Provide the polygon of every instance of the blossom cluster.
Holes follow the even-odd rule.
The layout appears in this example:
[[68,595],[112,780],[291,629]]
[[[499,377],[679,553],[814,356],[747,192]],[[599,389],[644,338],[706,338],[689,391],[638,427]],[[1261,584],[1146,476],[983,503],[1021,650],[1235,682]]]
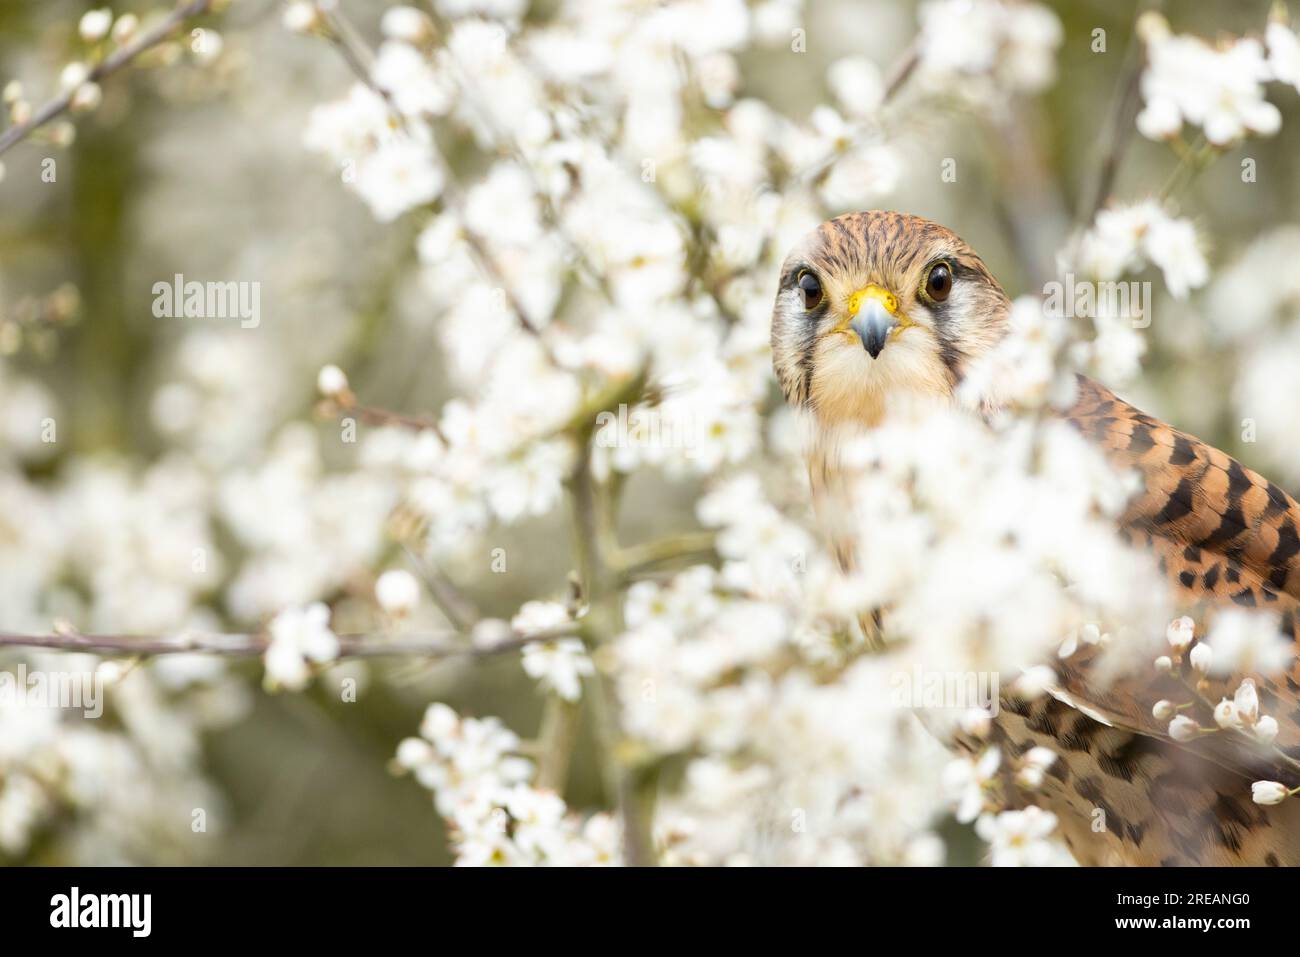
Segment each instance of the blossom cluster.
[[496,718],[463,718],[445,704],[432,704],[425,713],[419,735],[400,742],[396,762],[434,793],[438,811],[448,821],[459,864],[469,866],[588,866],[619,863],[619,836],[616,822],[609,814],[595,813],[582,822],[569,812],[563,799],[554,793],[531,786],[534,770],[532,762],[520,755],[521,741]]
[[1216,47],[1197,36],[1173,34],[1165,17],[1151,12],[1142,17],[1138,27],[1146,44],[1148,63],[1140,84],[1145,105],[1137,118],[1138,129],[1150,139],[1163,140],[1178,136],[1185,125],[1200,126],[1208,142],[1219,148],[1230,145],[1249,134],[1274,135],[1281,126],[1281,112],[1264,98],[1264,83],[1275,80],[1290,83],[1300,90],[1300,40],[1283,22],[1271,21],[1262,40],[1252,37],[1228,38]]

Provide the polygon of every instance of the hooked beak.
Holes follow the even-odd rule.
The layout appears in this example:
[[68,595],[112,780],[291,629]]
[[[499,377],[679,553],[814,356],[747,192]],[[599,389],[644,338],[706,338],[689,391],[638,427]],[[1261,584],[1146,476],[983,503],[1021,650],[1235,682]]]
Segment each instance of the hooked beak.
[[866,351],[876,360],[892,332],[899,327],[897,298],[886,290],[873,284],[850,297],[849,307],[851,316],[849,326],[859,337]]

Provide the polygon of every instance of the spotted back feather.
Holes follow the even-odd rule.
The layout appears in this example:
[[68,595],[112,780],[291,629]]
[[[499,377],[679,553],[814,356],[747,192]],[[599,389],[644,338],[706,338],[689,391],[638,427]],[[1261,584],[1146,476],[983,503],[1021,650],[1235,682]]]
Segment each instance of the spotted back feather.
[[[1235,606],[1275,613],[1281,633],[1295,646],[1300,640],[1300,506],[1287,492],[1222,452],[1143,413],[1094,381],[1081,377],[1079,397],[1066,417],[1087,436],[1097,442],[1116,466],[1139,470],[1143,490],[1133,498],[1121,519],[1121,535],[1150,549],[1173,587],[1176,600],[1189,612]],[[1277,717],[1281,728],[1277,743],[1292,759],[1300,759],[1300,662],[1295,661],[1285,676],[1255,675],[1264,711]],[[1148,683],[1144,700],[1130,702],[1130,708],[1140,708],[1163,697],[1173,700],[1177,682],[1191,678],[1186,674]],[[1210,680],[1204,693],[1230,697],[1231,689]],[[1117,707],[1123,697],[1118,693],[1110,704]]]

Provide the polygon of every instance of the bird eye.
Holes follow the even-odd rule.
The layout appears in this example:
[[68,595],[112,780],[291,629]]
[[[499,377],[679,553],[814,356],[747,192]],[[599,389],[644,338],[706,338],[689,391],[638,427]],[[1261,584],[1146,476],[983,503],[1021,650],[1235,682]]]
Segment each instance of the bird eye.
[[925,291],[930,298],[938,303],[947,299],[952,288],[953,279],[950,267],[945,263],[938,263],[931,270],[927,279]]
[[818,278],[812,272],[804,271],[798,276],[797,285],[802,294],[805,309],[810,310],[816,308],[821,301],[823,296],[822,286]]

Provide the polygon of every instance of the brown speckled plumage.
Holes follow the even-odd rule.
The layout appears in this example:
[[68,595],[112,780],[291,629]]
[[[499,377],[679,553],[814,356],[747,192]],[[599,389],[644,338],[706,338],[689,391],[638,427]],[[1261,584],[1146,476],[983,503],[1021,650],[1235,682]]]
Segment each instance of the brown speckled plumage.
[[1137,410],[1094,381],[1080,379],[1080,396],[1068,416],[1085,435],[1095,440],[1118,465],[1140,469],[1145,491],[1131,503],[1123,519],[1127,529],[1185,546],[1167,558],[1171,574],[1191,573],[1193,577],[1181,584],[1195,595],[1229,600],[1245,607],[1272,607],[1289,619],[1300,591],[1300,507],[1288,493],[1224,453]]
[[[1215,734],[1185,745],[1173,742],[1151,709],[1159,699],[1186,701],[1196,678],[1185,659],[1178,675],[1161,675],[1152,668],[1099,680],[1094,673],[1098,650],[1090,645],[1057,664],[1057,693],[1026,702],[1006,697],[993,729],[994,741],[1011,757],[1042,744],[1060,755],[1036,800],[1059,815],[1063,837],[1084,864],[1186,865],[1223,864],[1271,866],[1300,864],[1300,800],[1264,808],[1251,802],[1250,782],[1265,779],[1300,786],[1300,669],[1281,676],[1255,675],[1262,712],[1277,719],[1280,729],[1273,747],[1255,746],[1237,735]],[[1006,331],[1007,297],[974,251],[943,226],[903,214],[875,211],[839,217],[822,225],[794,250],[783,266],[772,331],[775,370],[789,401],[810,413],[823,429],[808,461],[815,496],[824,503],[843,493],[827,455],[837,427],[873,427],[900,396],[949,400],[968,363],[994,345]],[[1155,555],[1179,604],[1203,622],[1222,606],[1272,610],[1290,639],[1300,641],[1300,506],[1285,491],[1222,452],[1139,411],[1097,383],[1080,377],[1077,400],[1065,416],[1119,467],[1138,471],[1143,483],[1121,519],[1120,536]],[[806,317],[791,294],[800,271],[815,269],[826,291],[825,311],[833,315],[855,289],[874,282],[895,293],[918,324],[897,340],[906,350],[888,344],[868,376],[851,377],[840,370],[864,359],[848,352],[830,321]],[[930,302],[919,290],[928,270],[938,261],[951,263],[956,281],[947,303]],[[1230,682],[1208,679],[1190,715],[1206,728],[1215,725],[1209,705],[1232,695],[1241,674]],[[832,538],[843,564],[854,561],[848,543]]]
[[[1250,802],[1250,783],[1263,778],[1300,786],[1300,671],[1280,676],[1254,675],[1263,712],[1278,719],[1279,733],[1271,748],[1250,746],[1234,736],[1214,735],[1187,746],[1168,741],[1166,723],[1153,718],[1151,709],[1158,700],[1187,701],[1186,683],[1197,683],[1185,659],[1180,676],[1145,673],[1102,684],[1089,679],[1094,650],[1084,650],[1058,667],[1062,689],[1111,721],[1115,728],[1101,728],[1107,740],[1082,757],[1097,764],[1107,795],[1118,789],[1129,792],[1131,809],[1160,838],[1154,842],[1119,841],[1109,851],[1118,862],[1137,864],[1300,864],[1300,815],[1292,803],[1264,808]],[[1143,485],[1122,516],[1121,536],[1152,550],[1182,607],[1212,615],[1215,608],[1237,606],[1274,611],[1284,632],[1295,642],[1300,621],[1300,506],[1286,492],[1226,454],[1139,411],[1094,381],[1079,379],[1079,397],[1066,416],[1119,467],[1137,469]],[[1117,749],[1140,756],[1122,789],[1107,772],[1107,755]],[[1230,681],[1206,679],[1200,697],[1211,703],[1231,695],[1242,674]],[[1202,726],[1214,727],[1211,710],[1199,706],[1190,713]]]

